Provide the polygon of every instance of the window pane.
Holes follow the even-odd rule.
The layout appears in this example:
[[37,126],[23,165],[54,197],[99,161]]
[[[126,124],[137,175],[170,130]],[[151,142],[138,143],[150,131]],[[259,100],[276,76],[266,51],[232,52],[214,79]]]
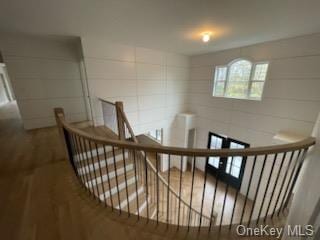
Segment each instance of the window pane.
[[221,149],[222,147],[222,139],[215,136],[211,136],[211,140],[210,149]]
[[162,138],[161,129],[154,129],[156,130],[152,130],[148,131],[148,132],[147,134],[156,140],[160,142],[161,142]]
[[[239,156],[235,156],[232,158],[233,157],[228,157],[227,164],[226,172],[230,174],[234,177],[239,178],[240,174],[240,173],[242,162],[243,157]],[[245,146],[241,144],[234,142],[230,142],[230,149],[241,149],[245,148]]]
[[156,139],[161,142],[162,138],[161,134],[162,135],[161,133],[161,129],[157,129],[156,132]]
[[242,157],[234,157],[233,161],[233,165],[239,167],[240,169],[242,162]]
[[226,80],[227,68],[228,67],[218,67],[216,68],[215,77],[215,81],[224,81]]
[[260,98],[262,97],[263,87],[264,86],[264,82],[252,82],[250,96],[250,98]]
[[[222,147],[222,139],[213,135],[211,137],[210,145],[210,149],[221,149]],[[210,165],[214,166],[215,168],[219,168],[220,157],[209,157],[209,161],[208,161]]]
[[230,66],[229,79],[230,82],[235,81],[249,81],[252,64],[248,61],[244,60],[240,60],[234,63]]
[[226,92],[226,96],[230,97],[239,98],[245,98],[247,96],[248,86],[248,82],[240,81],[236,82],[229,82],[228,85]]
[[231,173],[231,175],[237,178],[239,178],[240,172],[240,168],[234,167],[233,166]]
[[216,96],[223,96],[224,92],[224,88],[225,84],[224,83],[226,79],[227,71],[227,67],[216,67],[215,74],[214,84],[213,95]]
[[[240,174],[240,170],[241,164],[240,162],[240,167],[236,166],[234,163],[235,158],[233,161],[234,162],[232,162],[232,158],[230,157],[229,156],[227,163],[226,169],[226,173],[230,174],[233,176],[237,178],[238,178]],[[231,161],[232,163],[232,167],[231,166]],[[230,169],[231,169],[231,173],[230,173]]]
[[156,130],[152,130],[150,133],[150,135],[154,138],[156,138]]
[[255,80],[264,81],[266,78],[266,76],[268,68],[268,63],[264,63],[262,64],[258,64],[255,66],[255,70],[253,80]]
[[248,84],[250,77],[251,69],[252,65],[249,61],[243,60],[239,60],[231,65],[230,68],[229,72],[228,81],[226,92],[226,96],[237,98],[244,98],[247,96],[248,88]]
[[215,83],[214,94],[214,96],[223,96],[224,94],[224,92],[225,82],[221,81],[219,81]]
[[226,173],[230,173],[230,168],[231,164],[229,162],[228,160],[226,168]]
[[[232,161],[232,157],[228,157],[227,161],[226,172],[230,174],[230,169],[231,167],[231,175],[235,176],[233,177],[238,177],[238,175],[232,174],[232,173],[237,172],[237,170],[238,168],[240,173],[240,170],[242,161],[242,157],[238,157],[238,160],[236,159],[237,157],[234,157]],[[239,162],[235,163],[236,160],[237,162],[239,159]],[[239,165],[239,166],[236,165],[240,164]],[[232,162],[232,167],[231,165]]]
[[231,149],[243,149],[246,147],[242,144],[241,144],[231,141],[230,146]]
[[209,157],[209,161],[208,161],[210,165],[214,166],[215,168],[219,168],[219,166],[220,158],[218,157]]
[[262,95],[263,89],[263,83],[257,83],[260,82],[264,82],[266,78],[269,63],[267,62],[254,64],[247,60],[240,59],[227,66],[220,66],[215,68],[214,82],[212,96],[227,97],[241,99],[249,99],[260,100]]

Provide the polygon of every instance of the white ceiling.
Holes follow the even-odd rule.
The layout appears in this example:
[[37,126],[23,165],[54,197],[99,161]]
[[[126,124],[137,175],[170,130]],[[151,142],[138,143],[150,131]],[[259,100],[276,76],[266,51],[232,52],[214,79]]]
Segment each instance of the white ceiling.
[[[133,44],[138,46],[170,51],[191,55],[247,45],[272,40],[286,38],[320,31],[320,0],[314,0],[190,0],[23,0],[1,0],[0,5],[0,31],[9,32],[19,32],[33,34],[79,36],[94,36],[125,44]],[[212,41],[208,44],[201,43],[200,32],[211,30],[214,34]]]

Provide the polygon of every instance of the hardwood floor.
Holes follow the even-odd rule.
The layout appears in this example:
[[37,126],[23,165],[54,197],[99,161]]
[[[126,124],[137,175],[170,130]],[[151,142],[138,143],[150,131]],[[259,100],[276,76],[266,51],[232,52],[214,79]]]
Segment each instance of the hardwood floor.
[[[244,208],[242,223],[246,224],[249,220],[253,206],[253,201],[249,197],[245,203],[245,196],[240,193],[238,193],[236,204],[235,205],[236,194],[237,190],[229,185],[227,193],[226,191],[226,184],[219,180],[215,197],[216,178],[208,173],[204,197],[203,208],[203,212],[208,218],[211,215],[213,199],[215,198],[214,210],[213,214],[215,217],[215,225],[229,225],[231,221],[233,209],[235,206],[232,224],[240,224],[242,213]],[[204,172],[197,169],[195,171],[193,192],[192,199],[192,207],[199,212],[201,211],[202,198],[204,183]],[[188,170],[182,173],[182,184],[181,195],[183,200],[189,204],[190,203],[192,178],[191,166],[188,166]],[[178,168],[171,168],[170,173],[170,184],[178,194],[179,191],[180,179],[180,172]],[[167,190],[160,187],[160,191],[165,193],[160,195],[160,201],[163,206],[160,206],[160,209],[164,209],[162,214],[166,216],[167,202]],[[251,218],[251,221],[255,223],[259,212],[262,199],[261,199],[255,203]],[[139,141],[145,144],[157,145],[157,143],[146,136],[138,136]],[[265,212],[271,196],[266,196],[261,213],[260,219],[264,217]],[[151,162],[155,165],[156,161],[155,154],[147,154]],[[168,172],[161,172],[162,176],[168,181]],[[277,221],[283,222],[287,218],[283,214]],[[276,199],[277,198],[272,198],[273,205]],[[178,207],[176,203],[172,211]],[[223,210],[224,197],[225,199],[225,206]],[[184,215],[187,216],[188,212],[187,210]]]
[[[204,182],[204,173],[196,169],[195,173],[192,204],[192,207],[199,212],[200,212],[201,207]],[[203,212],[206,216],[210,217],[215,188],[216,180],[212,175],[208,175],[204,197]],[[228,192],[226,196],[226,200],[222,223],[223,225],[230,224],[233,208],[235,201],[236,189],[229,187]],[[220,223],[222,210],[226,187],[226,184],[220,181],[217,189],[214,210],[216,217],[216,224],[219,225]],[[192,176],[190,165],[186,172],[182,172],[182,199],[189,203],[190,199]],[[241,218],[242,211],[244,206],[245,198],[243,195],[239,194],[235,208],[233,219],[233,223],[239,223]],[[170,171],[170,184],[178,194],[179,190],[180,171],[176,168],[172,168]],[[137,137],[140,142],[145,144],[160,145],[143,134]],[[245,220],[249,218],[249,214],[252,207],[252,201],[248,200],[246,204],[244,219]],[[167,202],[166,194],[160,194],[162,206],[160,208],[166,212]],[[156,161],[154,154],[147,154],[154,166]],[[168,182],[168,172],[163,172],[162,175]],[[166,189],[160,189],[160,190],[166,193]]]
[[[128,218],[126,214],[119,216],[117,212],[111,212],[110,208],[106,208],[87,195],[86,190],[82,188],[73,173],[69,164],[65,159],[57,128],[53,127],[28,131],[24,130],[15,103],[0,107],[0,205],[1,209],[0,220],[0,229],[1,239],[12,240],[54,240],[75,239],[79,240],[112,239],[216,239],[238,239],[235,234],[223,230],[220,234],[215,228],[209,235],[207,230],[199,231],[192,228],[189,233],[185,228],[178,229],[162,224],[157,225],[152,221],[137,221],[137,218],[132,216]],[[248,238],[242,237],[242,239],[256,239],[252,237]],[[212,191],[210,187],[208,195]]]
[[57,128],[52,128],[38,129],[30,131],[25,131],[22,122],[20,118],[18,109],[15,102],[10,103],[0,107],[0,144],[1,150],[0,173],[1,176],[16,174],[22,171],[30,171],[36,168],[51,163],[61,162],[64,159],[63,150],[58,133]]
[[[203,172],[196,170],[195,172],[193,194],[192,203],[192,207],[200,213],[203,192],[204,176]],[[211,213],[213,199],[214,195],[216,179],[212,176],[208,175],[207,180],[204,198],[203,211],[204,214],[209,217]],[[226,184],[220,181],[217,189],[214,209],[214,213],[216,216],[216,225],[220,224],[223,203],[226,190]],[[230,187],[226,196],[226,200],[222,223],[223,225],[230,224],[231,217],[233,208],[235,201],[236,190]],[[182,199],[189,203],[190,199],[192,176],[192,172],[188,170],[182,174]],[[235,223],[239,223],[244,205],[245,197],[239,194],[237,202],[235,209],[233,221]],[[170,169],[170,185],[174,188],[176,192],[179,192],[179,183],[180,171],[176,168]],[[252,206],[252,201],[248,199],[246,206],[244,217],[244,220],[249,217],[250,210]],[[163,177],[167,179],[168,172],[162,173]],[[166,205],[166,198],[163,203]]]

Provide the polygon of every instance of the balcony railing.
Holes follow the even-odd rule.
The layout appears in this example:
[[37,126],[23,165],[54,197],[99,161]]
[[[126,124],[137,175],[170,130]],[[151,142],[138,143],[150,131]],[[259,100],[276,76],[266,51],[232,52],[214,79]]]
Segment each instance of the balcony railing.
[[[256,224],[276,218],[280,218],[286,215],[291,195],[309,147],[315,144],[315,138],[308,138],[299,142],[288,144],[254,148],[210,150],[206,149],[191,149],[141,144],[136,137],[124,112],[122,103],[111,103],[103,101],[102,106],[110,110],[103,109],[105,126],[115,131],[120,139],[98,136],[87,133],[66,122],[62,109],[54,109],[58,125],[65,144],[69,160],[77,177],[88,193],[107,207],[122,214],[137,215],[139,219],[165,223],[179,227],[196,228],[201,229],[206,227],[209,231],[215,226],[221,229],[222,225],[230,229],[236,224]],[[208,161],[209,157],[216,157],[231,158],[231,164],[236,157],[246,157],[251,164],[246,182],[237,190],[221,180],[219,176],[212,177],[206,170],[202,172],[194,168],[189,171],[183,171],[183,160],[187,157],[191,158],[194,167],[197,161]],[[180,168],[170,168],[172,161],[179,161]],[[168,167],[164,172],[161,166],[165,161]]]

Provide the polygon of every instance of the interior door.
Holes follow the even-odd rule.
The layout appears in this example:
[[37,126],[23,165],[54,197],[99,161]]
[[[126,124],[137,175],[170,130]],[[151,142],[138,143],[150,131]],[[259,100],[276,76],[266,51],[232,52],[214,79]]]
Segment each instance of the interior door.
[[[246,157],[236,156],[232,157],[225,158],[215,157],[209,157],[207,160],[207,171],[213,175],[220,180],[225,182],[237,189],[240,188],[243,176],[246,163]],[[208,147],[210,149],[219,149],[223,148],[238,149],[246,148],[250,146],[249,144],[234,139],[219,135],[209,132]]]

